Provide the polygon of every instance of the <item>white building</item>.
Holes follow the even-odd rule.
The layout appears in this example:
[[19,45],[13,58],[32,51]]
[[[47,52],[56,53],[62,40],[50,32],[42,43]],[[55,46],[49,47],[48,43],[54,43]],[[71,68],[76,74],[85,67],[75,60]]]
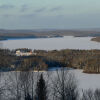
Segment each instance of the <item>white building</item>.
[[18,50],[16,52],[16,56],[25,56],[36,55],[36,53],[32,53],[32,51],[26,52]]

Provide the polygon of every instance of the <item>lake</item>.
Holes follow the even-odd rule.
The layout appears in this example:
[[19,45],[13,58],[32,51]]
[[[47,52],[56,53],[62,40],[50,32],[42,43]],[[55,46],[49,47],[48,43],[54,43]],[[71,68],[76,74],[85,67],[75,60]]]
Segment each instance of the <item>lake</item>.
[[35,49],[47,50],[51,50],[58,49],[56,50],[65,49],[88,49],[86,50],[95,49],[100,49],[100,43],[92,41],[91,40],[92,37],[81,37],[67,36],[63,36],[65,37],[53,38],[37,38],[33,39],[27,38],[29,39],[14,39],[1,41],[3,49],[4,48],[12,49],[21,48],[29,48],[34,50]]

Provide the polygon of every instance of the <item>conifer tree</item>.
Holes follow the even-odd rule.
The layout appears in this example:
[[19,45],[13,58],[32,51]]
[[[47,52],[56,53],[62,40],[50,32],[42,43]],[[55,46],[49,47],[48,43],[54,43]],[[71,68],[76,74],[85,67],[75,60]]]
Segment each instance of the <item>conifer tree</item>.
[[35,99],[38,100],[47,100],[47,89],[45,81],[42,74],[41,73],[39,81],[37,83],[36,94]]

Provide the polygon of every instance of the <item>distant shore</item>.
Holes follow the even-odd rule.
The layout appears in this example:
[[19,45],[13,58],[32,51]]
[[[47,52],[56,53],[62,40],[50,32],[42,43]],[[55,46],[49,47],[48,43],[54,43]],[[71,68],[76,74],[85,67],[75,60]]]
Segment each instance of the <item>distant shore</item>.
[[46,30],[42,31],[40,31],[36,30],[38,31],[28,30],[0,30],[0,40],[6,40],[16,38],[14,39],[29,38],[47,38],[62,37],[67,36],[82,37],[89,37],[87,36],[96,37],[100,37],[100,31],[93,31],[89,30],[91,31],[81,30],[58,30],[44,31]]
[[23,36],[19,37],[21,36],[17,37],[4,37],[2,38],[1,36],[0,41],[6,40],[10,40],[21,39],[30,39],[43,38],[53,38],[57,37],[55,38],[64,37],[62,36],[58,36],[60,35],[56,36],[36,36],[38,37],[34,36],[29,36],[25,37]]
[[96,38],[92,38],[91,41],[93,41],[100,42],[100,37],[94,37]]

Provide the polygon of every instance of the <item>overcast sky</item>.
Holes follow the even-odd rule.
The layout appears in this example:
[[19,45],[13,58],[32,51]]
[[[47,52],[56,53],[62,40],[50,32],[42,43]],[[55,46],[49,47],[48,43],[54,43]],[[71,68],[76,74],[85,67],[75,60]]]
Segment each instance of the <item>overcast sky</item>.
[[100,0],[0,0],[0,28],[9,29],[66,29],[83,28],[96,28],[100,27]]

